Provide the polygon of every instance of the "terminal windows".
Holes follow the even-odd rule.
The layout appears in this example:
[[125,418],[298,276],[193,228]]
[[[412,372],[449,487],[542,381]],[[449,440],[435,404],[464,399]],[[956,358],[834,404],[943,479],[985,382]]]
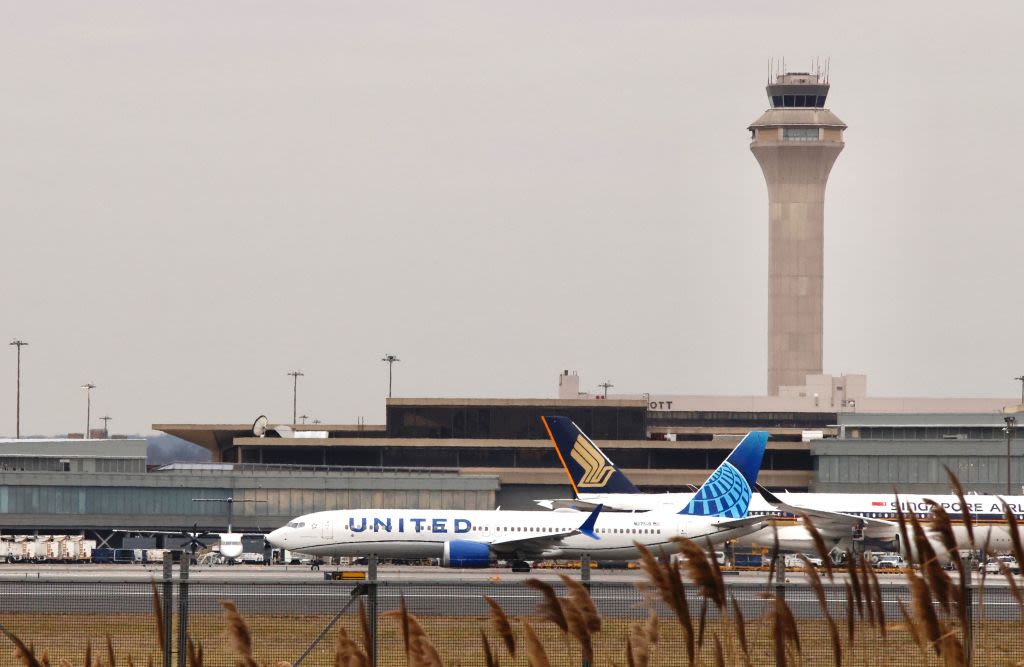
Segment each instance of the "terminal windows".
[[432,438],[533,439],[548,440],[548,435],[540,419],[541,414],[563,414],[575,422],[595,440],[641,440],[646,438],[646,410],[642,407],[612,407],[597,405],[593,407],[566,407],[557,405],[527,406],[493,405],[403,405],[388,406],[387,411],[387,433],[388,437],[413,438]]
[[815,141],[819,140],[819,128],[802,128],[796,127],[790,128],[788,127],[783,129],[783,136],[784,140],[793,141]]

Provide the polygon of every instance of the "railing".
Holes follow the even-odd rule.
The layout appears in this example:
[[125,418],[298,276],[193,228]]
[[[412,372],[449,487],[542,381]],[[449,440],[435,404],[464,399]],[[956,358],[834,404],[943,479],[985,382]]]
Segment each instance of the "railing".
[[183,462],[162,465],[152,471],[154,473],[186,472],[191,475],[212,476],[219,476],[227,472],[246,474],[252,476],[275,474],[294,475],[304,475],[310,473],[373,473],[391,475],[444,475],[459,474],[460,469],[452,467],[410,467],[357,466],[323,465],[278,464],[238,463],[205,463]]

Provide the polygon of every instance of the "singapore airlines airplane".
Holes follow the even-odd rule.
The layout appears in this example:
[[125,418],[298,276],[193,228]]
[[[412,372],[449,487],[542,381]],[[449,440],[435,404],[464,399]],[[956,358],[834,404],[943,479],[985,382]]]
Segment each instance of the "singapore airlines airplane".
[[[895,494],[854,494],[770,493],[760,488],[761,493],[752,499],[749,510],[751,516],[778,517],[776,532],[769,527],[740,537],[737,542],[744,546],[772,547],[777,532],[780,550],[810,553],[816,549],[809,533],[795,518],[801,513],[809,516],[830,547],[841,553],[849,553],[856,541],[862,550],[894,550],[907,553],[909,545],[900,545]],[[535,501],[546,508],[602,506],[621,511],[659,511],[663,508],[684,505],[693,497],[692,493],[645,494],[640,491],[572,421],[564,417],[542,417],[574,491],[575,499],[547,499]],[[965,498],[968,510],[975,522],[974,544],[993,553],[1007,552],[1012,545],[1001,503],[1004,499],[1019,520],[1024,519],[1024,496],[1008,496],[970,495]],[[925,519],[931,510],[925,498],[932,500],[944,508],[954,523],[954,533],[961,548],[970,548],[970,540],[963,522],[963,510],[956,495],[899,495],[900,507],[905,516],[912,514]],[[603,471],[600,477],[594,474],[595,469]]]
[[[590,514],[571,509],[544,512],[531,511],[375,510],[330,510],[301,516],[267,535],[268,542],[276,547],[317,556],[361,556],[373,554],[391,558],[439,558],[445,567],[486,567],[496,558],[520,560],[531,558],[577,558],[587,554],[600,560],[628,560],[640,557],[634,541],[657,552],[677,536],[715,544],[761,529],[767,519],[748,517],[748,509],[766,446],[767,433],[755,432],[747,436],[688,501],[672,508],[634,514],[602,513],[600,504]],[[593,479],[608,478],[615,472],[610,468],[599,466],[588,471]]]

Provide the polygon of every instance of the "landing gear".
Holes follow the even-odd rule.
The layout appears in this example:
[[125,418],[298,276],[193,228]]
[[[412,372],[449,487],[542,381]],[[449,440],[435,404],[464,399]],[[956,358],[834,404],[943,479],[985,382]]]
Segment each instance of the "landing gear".
[[529,563],[523,560],[513,560],[511,563],[511,571],[515,573],[528,573],[531,571],[531,567]]

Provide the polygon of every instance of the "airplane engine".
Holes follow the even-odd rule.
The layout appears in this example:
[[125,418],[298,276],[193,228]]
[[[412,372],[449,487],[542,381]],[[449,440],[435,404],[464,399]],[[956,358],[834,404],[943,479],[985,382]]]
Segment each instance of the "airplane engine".
[[442,567],[471,568],[479,568],[488,567],[491,562],[491,553],[488,545],[466,540],[455,540],[444,542],[442,562]]
[[[909,562],[920,563],[919,555],[911,533],[908,545],[903,542],[902,536],[896,535],[894,539],[897,551]],[[950,556],[942,542],[937,537],[928,536],[928,541],[931,547],[934,551],[940,563],[944,565],[950,562]]]
[[[781,526],[777,528],[777,534],[780,551],[787,552],[811,554],[817,555],[817,551],[810,534],[806,528],[802,525]],[[773,542],[775,538],[770,538]],[[825,542],[830,542],[827,538]]]

